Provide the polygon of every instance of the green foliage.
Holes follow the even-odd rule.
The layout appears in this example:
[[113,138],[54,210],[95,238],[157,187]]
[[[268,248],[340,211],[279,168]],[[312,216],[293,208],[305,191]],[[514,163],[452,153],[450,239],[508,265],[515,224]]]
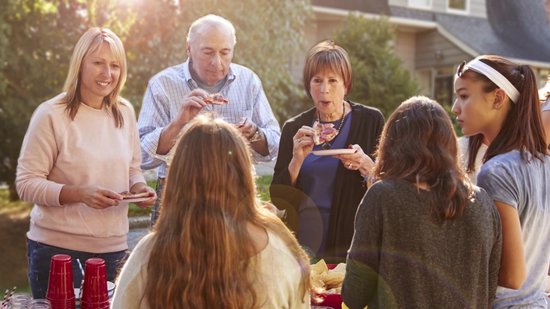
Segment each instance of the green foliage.
[[139,109],[148,81],[151,77],[165,68],[183,62],[186,56],[186,27],[183,23],[182,11],[187,9],[187,4],[184,0],[185,7],[177,7],[174,0],[138,1],[134,0],[134,11],[135,17],[128,28],[128,32],[122,37],[126,51],[128,63],[128,79],[123,94],[128,99]]
[[394,30],[385,18],[370,20],[350,13],[343,27],[336,33],[335,42],[345,48],[349,53],[353,71],[353,83],[351,91],[348,96],[351,100],[366,104],[380,109],[386,117],[403,101],[419,91],[419,87],[411,77],[408,71],[401,66],[401,60],[397,58],[390,43],[394,40]]
[[10,201],[9,196],[9,191],[3,188],[0,188],[0,215],[6,213],[11,213],[9,214],[18,213],[25,213],[29,212],[33,205],[30,203],[19,200],[20,201]]
[[17,157],[32,113],[39,104],[61,92],[73,48],[79,38],[90,26],[108,27],[120,36],[125,45],[128,61],[128,80],[122,94],[139,109],[148,80],[162,69],[183,62],[186,56],[185,45],[187,28],[194,19],[208,13],[217,13],[234,22],[237,29],[237,43],[235,62],[248,66],[258,73],[263,82],[265,90],[278,118],[284,120],[302,109],[303,99],[302,90],[295,86],[290,76],[291,57],[301,51],[303,35],[310,12],[309,0],[244,0],[240,1],[198,0],[177,1],[173,0],[135,0],[129,1],[97,0],[2,0],[0,4],[0,84],[0,139],[4,143],[0,149],[0,181],[9,184],[12,199],[17,199],[14,185]]
[[272,178],[271,174],[267,176],[259,176],[256,180],[257,191],[261,200],[264,201],[270,201],[269,187],[271,183],[272,179]]

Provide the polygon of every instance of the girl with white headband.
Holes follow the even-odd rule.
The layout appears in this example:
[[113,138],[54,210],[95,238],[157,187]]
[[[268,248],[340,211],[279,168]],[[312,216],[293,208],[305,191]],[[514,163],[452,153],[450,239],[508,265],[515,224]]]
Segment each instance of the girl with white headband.
[[[452,110],[456,115],[464,135],[469,136],[472,149],[477,151],[482,142],[488,145],[477,180],[478,185],[485,188],[494,201],[500,214],[502,225],[503,244],[497,294],[493,308],[523,307],[528,308],[546,308],[547,300],[545,293],[546,278],[550,259],[550,159],[541,118],[541,112],[534,73],[528,66],[515,64],[501,56],[485,55],[459,66],[454,84],[456,97]],[[468,153],[475,158],[476,152]]]

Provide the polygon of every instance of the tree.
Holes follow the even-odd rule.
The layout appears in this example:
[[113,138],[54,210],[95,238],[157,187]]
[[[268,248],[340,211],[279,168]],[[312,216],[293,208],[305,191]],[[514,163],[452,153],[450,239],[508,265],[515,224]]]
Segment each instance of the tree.
[[395,54],[391,45],[394,38],[394,30],[385,18],[370,20],[351,13],[340,30],[336,33],[335,42],[348,51],[353,70],[353,83],[349,98],[354,101],[361,102],[380,109],[386,117],[404,100],[419,92],[419,87],[411,77],[408,71],[401,66],[401,61]]
[[[24,133],[26,129],[30,115],[36,104],[50,95],[50,89],[54,88],[59,89],[63,80],[59,73],[64,68],[62,63],[60,67],[56,67],[59,59],[65,59],[67,54],[66,47],[55,44],[49,48],[42,48],[59,39],[59,32],[55,26],[58,16],[45,1],[17,1],[4,2],[3,21],[2,36],[7,39],[9,46],[9,52],[3,55],[4,62],[1,73],[3,85],[0,90],[0,137],[2,144],[0,155],[0,180],[7,182],[9,186],[11,199],[17,198],[14,185],[16,163]],[[51,36],[42,35],[43,30],[52,32]]]
[[126,51],[128,63],[128,78],[123,95],[139,108],[149,79],[155,74],[167,67],[185,61],[185,48],[186,28],[182,25],[183,21],[182,10],[186,9],[188,3],[181,1],[181,7],[173,0],[160,0],[152,1],[145,0],[134,3],[135,19],[129,28],[123,39]]
[[291,56],[301,50],[304,30],[309,13],[309,0],[249,0],[233,1],[211,0],[142,0],[124,1],[102,0],[2,0],[0,4],[0,65],[0,138],[3,144],[0,148],[0,182],[8,183],[11,199],[17,199],[14,183],[17,159],[23,138],[31,115],[37,105],[59,93],[64,83],[73,47],[81,35],[91,26],[108,27],[120,36],[125,45],[128,61],[128,80],[122,94],[139,109],[148,80],[161,69],[185,61],[185,41],[187,29],[193,20],[208,13],[217,13],[233,21],[237,29],[237,44],[235,61],[253,69],[262,79],[266,93],[277,116],[282,120],[294,114],[302,92],[294,83],[290,75]]

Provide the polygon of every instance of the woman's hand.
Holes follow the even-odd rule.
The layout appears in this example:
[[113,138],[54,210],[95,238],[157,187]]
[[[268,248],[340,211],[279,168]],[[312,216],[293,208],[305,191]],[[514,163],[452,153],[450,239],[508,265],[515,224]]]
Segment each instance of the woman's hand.
[[157,197],[155,190],[144,183],[135,183],[130,190],[130,192],[134,194],[141,193],[149,193],[150,198],[144,201],[138,203],[134,203],[139,207],[142,208],[146,208],[151,207],[154,203]]
[[314,145],[313,138],[314,133],[314,129],[308,126],[302,126],[296,133],[293,138],[293,159],[303,162],[303,161],[312,150]]
[[307,156],[312,150],[314,145],[313,138],[314,133],[314,129],[308,126],[302,126],[296,133],[293,137],[293,143],[292,158],[289,164],[288,168],[292,185],[295,185],[297,179],[303,162]]
[[122,200],[122,196],[115,192],[110,190],[95,186],[88,186],[80,188],[81,202],[85,204],[89,207],[96,209],[103,209],[114,206],[118,205],[120,200]]
[[357,149],[354,153],[350,154],[336,155],[335,157],[341,160],[342,164],[349,170],[358,170],[363,177],[366,177],[371,175],[374,165],[374,161],[367,155],[364,152],[360,146],[356,144],[349,146],[353,149]]

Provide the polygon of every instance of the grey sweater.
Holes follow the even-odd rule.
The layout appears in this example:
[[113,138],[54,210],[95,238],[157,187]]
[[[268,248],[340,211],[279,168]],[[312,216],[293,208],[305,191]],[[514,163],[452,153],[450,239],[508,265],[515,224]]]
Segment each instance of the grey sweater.
[[416,187],[406,181],[392,180],[378,182],[369,189],[358,210],[355,221],[355,232],[348,256],[347,271],[342,290],[344,302],[351,308],[393,308],[488,308],[494,299],[497,283],[502,241],[499,215],[492,201],[483,189],[476,187],[474,197],[461,218],[437,223],[432,219],[429,202],[432,193],[423,190],[417,191]]

